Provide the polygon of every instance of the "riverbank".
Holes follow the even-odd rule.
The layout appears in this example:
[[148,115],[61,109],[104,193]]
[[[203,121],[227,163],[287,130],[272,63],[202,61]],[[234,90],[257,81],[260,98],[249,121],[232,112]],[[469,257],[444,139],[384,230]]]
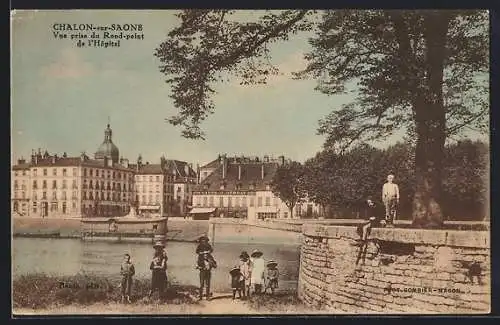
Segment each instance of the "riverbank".
[[[79,218],[24,218],[12,218],[12,237],[50,238],[81,238],[81,223]],[[167,241],[190,242],[194,242],[202,235],[206,233],[208,229],[208,221],[189,220],[179,219],[169,219],[168,226]]]
[[120,298],[119,284],[100,277],[79,275],[71,277],[52,277],[41,274],[21,276],[13,281],[13,314],[18,315],[49,315],[70,314],[74,315],[105,314],[155,314],[159,315],[170,314],[305,314],[331,313],[333,312],[306,307],[298,298],[294,291],[278,291],[274,296],[268,295],[255,296],[248,300],[233,300],[230,293],[215,293],[210,301],[204,300],[200,301],[196,298],[198,292],[196,287],[170,283],[164,302],[148,299],[149,283],[148,279],[138,279],[134,282],[132,304],[122,304],[118,302]]

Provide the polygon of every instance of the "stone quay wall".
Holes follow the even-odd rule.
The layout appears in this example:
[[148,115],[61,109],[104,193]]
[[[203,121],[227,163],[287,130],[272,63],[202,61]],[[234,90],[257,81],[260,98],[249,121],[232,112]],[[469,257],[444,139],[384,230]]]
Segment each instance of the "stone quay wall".
[[430,314],[452,314],[456,313],[485,314],[490,312],[491,296],[490,249],[490,233],[486,231],[462,231],[379,228],[373,228],[366,246],[360,245],[355,227],[306,224],[303,227],[298,292],[299,298],[308,305],[349,313]]

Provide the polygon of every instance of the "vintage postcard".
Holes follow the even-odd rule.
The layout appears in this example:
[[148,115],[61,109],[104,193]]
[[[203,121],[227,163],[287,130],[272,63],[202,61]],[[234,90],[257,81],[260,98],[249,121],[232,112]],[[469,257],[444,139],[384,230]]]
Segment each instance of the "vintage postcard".
[[11,15],[11,127],[12,317],[24,315],[125,315],[388,314],[489,314],[491,308],[489,142],[489,11],[480,10],[12,10]]

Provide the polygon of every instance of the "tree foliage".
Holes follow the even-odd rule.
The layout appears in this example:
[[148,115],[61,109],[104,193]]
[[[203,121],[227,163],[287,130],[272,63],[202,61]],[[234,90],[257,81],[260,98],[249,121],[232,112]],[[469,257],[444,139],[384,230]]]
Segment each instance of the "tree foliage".
[[[411,220],[412,204],[415,188],[414,148],[411,144],[403,143],[398,143],[383,150],[362,144],[339,155],[326,149],[304,163],[305,172],[304,181],[306,191],[310,199],[316,203],[329,208],[329,217],[338,216],[342,218],[355,217],[364,207],[366,198],[371,196],[378,204],[382,204],[381,199],[382,184],[386,181],[386,177],[390,172],[396,175],[395,181],[399,186],[401,196],[398,217]],[[448,145],[445,150],[445,161],[443,173],[443,208],[445,217],[452,220],[481,220],[488,213],[489,181],[488,183],[489,159],[488,146],[482,142],[474,142],[467,140]]]
[[345,151],[354,145],[367,141],[382,140],[399,130],[404,130],[416,139],[415,152],[415,193],[412,204],[414,224],[422,228],[442,225],[442,177],[445,139],[469,128],[486,132],[488,115],[488,15],[486,11],[474,10],[331,10],[319,12],[304,10],[263,11],[248,21],[242,22],[241,13],[229,10],[184,10],[178,16],[182,22],[156,50],[155,54],[161,61],[160,69],[167,77],[167,83],[172,86],[172,98],[180,113],[168,119],[171,124],[183,126],[183,137],[199,139],[205,137],[200,125],[215,108],[211,98],[214,83],[237,77],[244,84],[265,83],[268,76],[279,72],[270,62],[269,44],[276,41],[286,41],[291,34],[303,31],[312,31],[315,36],[309,40],[313,50],[305,56],[308,62],[306,70],[296,73],[296,78],[314,78],[318,83],[316,90],[329,95],[346,92],[353,83],[357,96],[354,101],[341,107],[333,107],[333,112],[320,121],[318,132],[326,137],[325,148],[337,152]]
[[293,217],[293,209],[297,203],[301,202],[305,198],[306,194],[304,186],[304,168],[299,162],[291,161],[293,162],[286,163],[278,168],[273,178],[271,186],[274,194],[284,202],[290,211],[290,217]]

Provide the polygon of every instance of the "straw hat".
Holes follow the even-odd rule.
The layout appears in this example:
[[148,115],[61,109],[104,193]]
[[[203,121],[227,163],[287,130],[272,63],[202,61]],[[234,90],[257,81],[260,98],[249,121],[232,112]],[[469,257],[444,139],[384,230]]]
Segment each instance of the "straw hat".
[[163,243],[158,241],[159,242],[156,242],[153,246],[153,248],[155,248],[159,247],[164,248],[165,246]]
[[199,237],[199,241],[201,242],[202,241],[209,241],[209,238],[205,235],[203,235]]
[[266,265],[269,266],[276,266],[279,264],[275,261],[273,260],[269,260],[271,261],[268,261]]
[[232,275],[237,274],[237,271],[239,274],[240,270],[239,268],[235,266],[235,267],[232,268],[229,273]]
[[252,257],[259,257],[263,255],[263,254],[260,250],[256,249],[252,251],[251,256]]

